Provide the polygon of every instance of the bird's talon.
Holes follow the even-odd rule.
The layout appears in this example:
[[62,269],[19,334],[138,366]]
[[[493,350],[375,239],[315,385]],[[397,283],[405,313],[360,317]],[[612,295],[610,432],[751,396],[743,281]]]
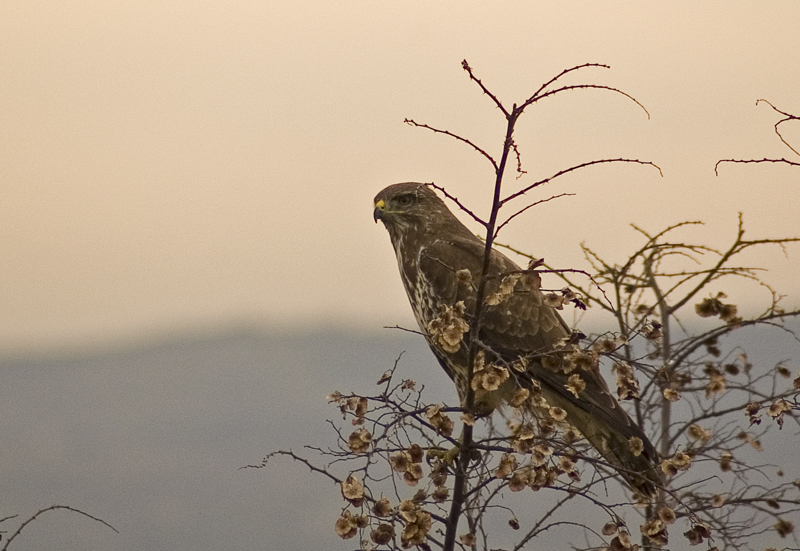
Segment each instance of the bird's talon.
[[460,446],[454,446],[444,454],[442,461],[446,464],[452,466],[460,453]]

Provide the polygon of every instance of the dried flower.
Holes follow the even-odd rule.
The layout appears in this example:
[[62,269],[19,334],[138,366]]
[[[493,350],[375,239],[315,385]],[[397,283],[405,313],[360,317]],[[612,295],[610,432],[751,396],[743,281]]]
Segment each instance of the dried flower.
[[633,436],[628,439],[630,449],[634,456],[640,456],[643,451],[643,442],[641,438]]
[[334,392],[326,396],[326,400],[330,403],[335,403],[338,405],[344,404],[344,398],[340,391],[334,391]]
[[398,512],[402,518],[406,521],[413,521],[416,517],[416,512],[418,508],[414,502],[410,500],[403,500],[398,506]]
[[386,370],[382,375],[376,384],[379,385],[390,381],[392,377],[393,373],[392,370]]
[[436,429],[438,433],[444,436],[451,436],[454,426],[453,421],[441,411],[441,405],[432,405],[426,411],[426,415],[432,426]]
[[736,437],[737,439],[742,440],[746,442],[752,446],[755,450],[759,451],[763,451],[762,445],[758,439],[754,438],[751,434],[744,432],[740,432]]
[[729,472],[732,468],[732,460],[733,458],[731,453],[726,451],[722,453],[720,460],[720,467],[723,472]]
[[447,501],[449,494],[449,489],[444,486],[437,486],[431,495],[433,501],[437,503],[441,503]]
[[430,531],[432,524],[431,515],[420,508],[410,500],[402,501],[398,509],[400,514],[406,523],[401,535],[401,544],[406,548],[424,543],[428,532]]
[[396,472],[404,473],[407,469],[410,462],[410,458],[406,452],[399,451],[395,453],[390,456],[390,462],[392,469]]
[[519,356],[516,361],[511,364],[512,369],[522,373],[526,372],[529,365],[529,360],[524,356]]
[[651,341],[656,341],[662,338],[661,324],[652,320],[648,320],[643,326],[642,331],[645,338]]
[[566,473],[569,478],[574,482],[580,482],[581,477],[579,472],[573,459],[565,456],[561,456],[559,460],[559,465],[558,467],[561,472]]
[[663,395],[665,399],[671,402],[676,402],[680,400],[680,395],[678,391],[670,387],[668,387],[663,389]]
[[[519,289],[524,290],[532,291],[541,289],[541,279],[538,273],[530,271],[522,275],[524,276],[519,280]],[[528,265],[527,270],[533,270],[543,264],[543,259],[538,260],[532,259]]]
[[349,449],[354,453],[366,453],[372,440],[372,436],[370,432],[363,428],[360,428],[349,435],[347,444]]
[[518,463],[516,457],[507,453],[503,453],[500,459],[499,464],[494,473],[494,476],[499,479],[501,478],[505,478],[514,471],[518,467]]
[[523,490],[530,482],[530,471],[527,469],[521,469],[513,473],[509,480],[508,485],[509,490],[513,492],[518,492]]
[[364,488],[363,486],[357,477],[351,474],[341,484],[341,493],[344,498],[356,507],[360,507],[363,502],[364,496]]
[[686,536],[691,546],[697,545],[701,543],[706,539],[710,538],[710,528],[703,524],[698,523],[693,526],[690,530],[684,533],[684,536]]
[[569,377],[566,385],[565,385],[568,390],[577,398],[579,397],[579,393],[585,389],[586,385],[585,380],[584,382],[578,374],[574,374]]
[[376,516],[381,518],[388,517],[390,514],[392,509],[389,501],[387,497],[383,497],[379,500],[377,500],[373,506],[373,512]]
[[616,339],[602,338],[604,339],[600,339],[594,343],[593,348],[596,352],[603,354],[609,354],[613,352],[617,349],[618,345]]
[[357,520],[349,511],[345,511],[337,520],[335,524],[335,532],[343,539],[349,539],[355,536],[357,532]]
[[767,411],[770,416],[774,420],[778,423],[779,427],[782,428],[783,424],[783,416],[785,412],[791,411],[792,408],[790,403],[783,399],[778,399],[771,404]]
[[479,354],[476,358],[476,363],[471,384],[473,390],[477,391],[481,390],[492,391],[497,390],[501,384],[509,378],[509,371],[505,367],[489,363],[488,364],[483,361],[483,355]]
[[586,371],[596,371],[599,367],[599,354],[592,350],[578,350],[566,356],[566,359],[569,363],[569,370],[571,371],[576,369]]
[[563,430],[562,435],[563,438],[566,443],[569,444],[573,443],[581,439],[581,435],[579,431],[573,427],[569,426]]
[[730,324],[734,324],[740,322],[741,318],[736,317],[737,309],[735,305],[722,303],[720,299],[728,298],[724,293],[720,292],[714,297],[706,298],[694,307],[696,312],[700,317],[706,317],[719,316],[721,320]]
[[407,470],[403,474],[403,479],[407,485],[413,487],[417,485],[419,480],[423,478],[424,474],[422,470],[422,466],[418,463],[413,463],[407,466]]
[[686,454],[678,450],[672,458],[664,459],[661,464],[662,471],[669,476],[674,476],[680,471],[685,471],[689,469],[691,465],[691,458]]
[[662,507],[658,513],[659,517],[665,524],[669,525],[673,524],[676,520],[676,515],[673,509],[666,507]]
[[383,523],[377,526],[375,530],[370,533],[370,537],[373,542],[378,545],[385,545],[389,543],[394,536],[394,529],[392,525]]
[[610,521],[605,524],[602,529],[602,534],[608,536],[612,535],[616,533],[619,527],[617,522]]
[[424,457],[424,451],[418,444],[414,443],[408,447],[408,453],[410,458],[413,463],[421,463]]
[[563,295],[558,295],[554,293],[548,293],[543,295],[543,302],[545,305],[558,310],[563,310],[563,305],[566,300]]
[[427,328],[430,338],[441,346],[446,352],[453,353],[457,352],[460,348],[463,334],[469,330],[469,325],[464,318],[465,306],[463,301],[459,301],[453,306],[443,306],[437,316],[429,322]]
[[429,477],[435,486],[444,486],[446,483],[448,475],[448,471],[446,463],[440,460],[437,460],[432,463],[431,467],[431,471]]
[[486,304],[490,306],[498,305],[510,297],[518,280],[521,278],[522,274],[517,273],[504,276],[496,291],[486,299]]
[[723,366],[724,371],[728,374],[734,376],[738,375],[740,371],[739,367],[734,364],[728,364],[723,365]]
[[525,388],[519,387],[515,392],[509,402],[512,407],[520,407],[528,398],[530,394],[529,390]]
[[715,373],[710,376],[709,382],[705,389],[706,398],[710,398],[712,395],[721,394],[725,391],[726,387],[726,381],[724,375],[720,373]]
[[466,533],[461,535],[460,535],[459,539],[464,545],[469,547],[473,546],[477,543],[477,539],[473,533]]
[[620,400],[629,400],[638,398],[639,394],[639,386],[633,374],[633,370],[630,365],[622,362],[615,362],[612,369],[616,375],[616,380],[618,396]]
[[787,520],[783,519],[779,519],[777,523],[773,526],[779,534],[783,539],[794,531],[794,527],[793,523]]
[[711,437],[711,431],[697,424],[693,424],[688,427],[687,432],[688,436],[693,440],[700,441],[703,443],[707,442]]
[[550,456],[553,454],[553,450],[548,444],[543,443],[535,445],[534,449],[536,452],[544,456]]
[[616,537],[614,537],[610,543],[609,551],[636,551],[638,546],[632,544],[629,532],[625,529],[621,529]]
[[560,372],[565,364],[564,359],[561,355],[552,353],[546,355],[541,358],[541,363],[544,368],[554,372]]
[[641,533],[647,537],[654,544],[662,547],[668,544],[668,533],[666,524],[659,518],[652,518],[645,522],[640,528]]

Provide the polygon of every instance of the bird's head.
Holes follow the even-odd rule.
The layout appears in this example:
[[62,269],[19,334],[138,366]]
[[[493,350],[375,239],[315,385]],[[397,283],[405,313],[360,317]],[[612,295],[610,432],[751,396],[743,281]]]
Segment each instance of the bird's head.
[[399,183],[387,187],[377,194],[374,200],[374,208],[373,215],[376,222],[380,220],[389,232],[393,239],[410,231],[424,231],[432,229],[435,225],[454,218],[443,202],[428,185],[417,183]]

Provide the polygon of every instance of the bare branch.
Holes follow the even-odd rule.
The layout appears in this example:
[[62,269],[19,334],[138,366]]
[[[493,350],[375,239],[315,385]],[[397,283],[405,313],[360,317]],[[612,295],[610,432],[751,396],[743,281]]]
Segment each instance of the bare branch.
[[6,551],[11,543],[22,531],[25,527],[41,515],[47,512],[55,510],[62,509],[77,513],[106,526],[116,533],[120,532],[110,524],[103,520],[81,510],[69,506],[57,505],[53,505],[37,512],[22,523],[18,528],[6,541],[1,551]]
[[509,118],[510,114],[495,95],[491,92],[483,85],[482,81],[475,76],[472,69],[465,58],[462,62],[462,67],[469,75],[470,79],[477,83],[482,90],[484,94],[490,97],[496,106],[498,108],[502,111],[506,118]]
[[581,85],[571,85],[551,90],[530,99],[522,106],[523,108],[533,103],[561,92],[572,90],[591,89],[599,89],[612,91],[622,95],[634,102],[644,111],[650,120],[650,115],[646,108],[637,100],[629,94],[611,86],[599,85],[583,84]]
[[461,210],[467,214],[474,220],[482,226],[486,228],[487,223],[475,214],[455,197],[448,192],[444,187],[436,185],[436,184],[432,182],[425,184],[439,191],[448,199],[454,202]]
[[773,110],[782,115],[786,118],[780,120],[774,125],[774,129],[780,140],[792,151],[797,155],[800,156],[800,152],[793,148],[785,139],[779,130],[779,126],[784,123],[791,120],[800,120],[800,117],[785,112],[778,109],[772,104],[768,101],[764,99],[760,99],[756,101],[756,105],[762,102],[768,104]]
[[411,119],[405,118],[404,122],[411,126],[428,129],[435,133],[441,133],[467,144],[487,159],[491,163],[496,171],[498,167],[496,161],[484,150],[469,140],[447,130],[443,130],[432,127],[426,124],[420,124]]
[[572,72],[591,67],[608,69],[612,68],[609,65],[596,63],[586,63],[566,69],[545,83],[529,98],[523,103],[523,107],[529,105],[535,101],[544,91],[548,87],[564,76]]
[[502,199],[501,206],[517,197],[524,194],[533,189],[549,182],[563,175],[579,169],[599,164],[616,163],[630,163],[654,166],[663,178],[663,173],[660,167],[654,163],[649,161],[643,161],[635,159],[616,158],[618,159],[604,159],[585,162],[560,171],[553,175],[528,186]]
[[761,159],[752,159],[748,160],[738,159],[723,159],[718,161],[715,165],[715,175],[719,176],[718,172],[718,168],[721,163],[739,163],[743,164],[764,163],[782,163],[787,164],[791,166],[800,166],[800,162],[790,161],[784,158],[776,159],[772,159],[765,158]]
[[[778,109],[768,101],[764,99],[757,99],[756,105],[763,102],[770,106],[776,112],[785,117],[774,124],[774,130],[777,135],[783,144],[787,147],[796,155],[800,156],[800,153],[785,139],[780,130],[780,125],[786,122],[794,120],[800,120],[800,117],[791,114]],[[788,160],[784,158],[764,158],[762,159],[724,159],[717,161],[714,168],[715,175],[719,175],[718,170],[720,163],[740,163],[744,164],[761,163],[782,163],[793,167],[800,166],[800,162]]]
[[512,220],[526,211],[531,208],[550,201],[558,198],[570,196],[575,196],[575,193],[561,193],[548,198],[536,201],[519,210],[510,216],[503,222],[499,224],[495,232],[495,236],[499,235],[500,230]]

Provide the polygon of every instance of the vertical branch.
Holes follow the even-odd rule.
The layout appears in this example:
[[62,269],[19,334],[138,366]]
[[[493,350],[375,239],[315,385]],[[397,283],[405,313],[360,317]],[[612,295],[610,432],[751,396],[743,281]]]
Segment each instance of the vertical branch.
[[[481,323],[484,311],[484,300],[496,225],[501,202],[500,196],[502,181],[509,154],[513,147],[513,133],[515,124],[521,112],[515,104],[507,117],[507,127],[501,160],[497,169],[491,213],[487,225],[483,267],[476,294],[475,308],[470,326],[470,346],[468,360],[467,387],[464,408],[467,413],[473,413],[475,398],[472,382],[475,360],[478,350],[478,342]],[[448,517],[443,551],[453,551],[458,525],[465,501],[469,465],[473,440],[473,426],[464,423],[462,432],[461,447],[455,471],[453,497]]]
[[[661,329],[662,335],[661,340],[662,378],[663,376],[662,391],[667,388],[671,379],[672,371],[670,367],[671,347],[670,317],[673,311],[667,303],[656,279],[652,264],[659,248],[654,247],[652,252],[644,258],[644,271],[648,284],[655,294],[656,302],[660,316]],[[660,456],[665,457],[670,456],[670,430],[672,414],[672,403],[664,397],[662,392],[660,411],[662,428],[658,446]]]

